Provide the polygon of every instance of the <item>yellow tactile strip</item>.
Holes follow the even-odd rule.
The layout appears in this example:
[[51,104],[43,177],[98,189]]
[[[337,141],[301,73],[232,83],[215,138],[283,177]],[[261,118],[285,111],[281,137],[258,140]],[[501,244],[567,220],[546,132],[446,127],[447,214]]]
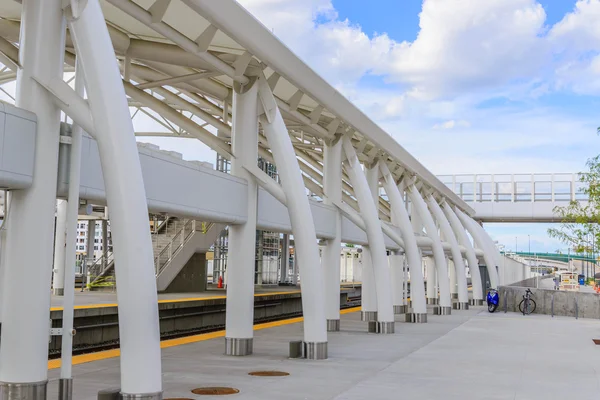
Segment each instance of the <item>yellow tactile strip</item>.
[[[219,295],[221,296],[201,297],[190,298],[172,299],[167,299],[159,300],[157,304],[164,304],[177,303],[197,301],[206,301],[211,300],[226,299],[226,295]],[[116,307],[119,305],[116,303],[100,303],[102,304],[97,304],[79,305],[74,307],[74,309],[86,309],[103,308]],[[292,294],[301,294],[300,290],[295,291],[289,291],[275,292],[255,294],[254,297],[259,297],[272,296]],[[49,311],[62,311],[64,307],[52,307]],[[350,285],[342,285],[342,290],[344,291],[351,290],[346,287]]]
[[[204,301],[222,299],[226,299],[225,295],[220,296],[202,297],[191,298],[171,299],[167,299],[159,300],[157,304],[174,303],[188,302],[195,301]],[[101,308],[116,307],[119,305],[116,303],[100,303],[102,304],[97,304],[81,305],[75,306],[74,309],[86,309]],[[257,297],[271,296],[291,294],[300,294],[302,291],[287,291],[285,292],[276,292],[255,294],[254,296]],[[62,311],[64,307],[52,307],[49,311]]]
[[[220,331],[167,340],[161,341],[161,348],[167,348],[219,338],[225,336],[225,329]],[[120,357],[120,349],[113,349],[104,351],[80,355],[73,356],[73,365],[75,365],[113,358]],[[303,321],[303,317],[299,317],[289,319],[265,323],[255,325],[253,330],[260,330],[297,323]],[[61,364],[61,359],[48,360],[48,370],[60,368]],[[361,307],[356,307],[340,310],[340,314],[346,314],[360,311]]]

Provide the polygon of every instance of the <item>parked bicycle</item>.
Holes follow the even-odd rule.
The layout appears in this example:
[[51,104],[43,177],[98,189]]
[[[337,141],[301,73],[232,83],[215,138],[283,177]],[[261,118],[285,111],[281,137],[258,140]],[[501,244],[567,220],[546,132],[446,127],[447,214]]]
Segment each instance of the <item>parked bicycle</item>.
[[523,298],[519,304],[519,308],[520,312],[524,315],[528,315],[534,312],[536,308],[536,302],[530,297],[534,294],[532,292],[528,287],[524,296],[523,294]]

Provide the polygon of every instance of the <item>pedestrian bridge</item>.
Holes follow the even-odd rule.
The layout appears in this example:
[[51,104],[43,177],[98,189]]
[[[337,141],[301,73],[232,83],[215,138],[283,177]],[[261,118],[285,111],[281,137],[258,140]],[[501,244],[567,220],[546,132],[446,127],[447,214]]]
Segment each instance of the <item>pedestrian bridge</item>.
[[444,175],[437,176],[442,182],[475,210],[476,219],[485,222],[560,222],[560,218],[553,210],[558,206],[566,206],[571,201],[587,202],[587,196],[583,191],[583,184],[578,173],[554,173],[552,174],[474,174]]

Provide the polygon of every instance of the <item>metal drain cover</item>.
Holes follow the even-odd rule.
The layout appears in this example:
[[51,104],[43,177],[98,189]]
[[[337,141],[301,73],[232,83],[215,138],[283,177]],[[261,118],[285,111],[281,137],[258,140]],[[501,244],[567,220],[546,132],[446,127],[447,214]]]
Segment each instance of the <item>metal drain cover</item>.
[[255,372],[251,372],[248,374],[252,376],[267,377],[278,377],[291,375],[289,373],[281,371],[253,371]]
[[239,393],[239,390],[234,388],[228,387],[203,387],[192,390],[192,393],[198,395],[228,395],[235,394]]

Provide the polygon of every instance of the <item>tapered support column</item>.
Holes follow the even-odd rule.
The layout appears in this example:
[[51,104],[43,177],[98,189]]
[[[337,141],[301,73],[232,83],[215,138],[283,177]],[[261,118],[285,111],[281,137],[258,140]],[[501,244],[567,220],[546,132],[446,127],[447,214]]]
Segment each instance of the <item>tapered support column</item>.
[[[426,316],[426,311],[424,284],[421,254],[419,250],[403,197],[396,183],[387,166],[383,163],[378,164],[383,175],[385,191],[389,198],[392,210],[392,217],[399,228],[405,245],[404,251],[410,272],[411,288],[411,297],[413,313],[420,314]],[[420,320],[426,321],[426,317],[419,317]]]
[[[322,259],[325,282],[326,314],[328,331],[340,331],[340,264],[341,242],[341,214],[336,207],[335,216],[335,238],[327,241]],[[324,203],[330,205],[336,203],[340,203],[342,199],[342,144],[340,140],[324,147],[324,167],[323,187],[325,196]]]
[[[363,263],[363,278],[361,291],[362,303],[363,301],[361,315],[363,321],[377,321],[377,294],[374,267],[370,247],[365,247],[368,254],[367,263]],[[365,167],[364,171],[369,188],[372,193],[377,191],[378,181],[378,169]]]
[[[87,230],[86,253],[86,268],[84,272],[87,274],[89,267],[94,263],[95,253],[94,248],[95,238],[96,224],[96,220],[88,220]],[[85,281],[85,274],[84,279]]]
[[[67,201],[63,200],[57,200],[56,213],[55,246],[54,246],[53,291],[54,295],[62,296],[64,292],[65,254],[66,250]],[[70,246],[68,251],[72,251],[72,246]]]
[[[59,139],[60,110],[55,106],[45,89],[32,78],[41,77],[45,79],[62,79],[65,29],[61,5],[61,0],[29,0],[22,3],[19,61],[20,68],[17,73],[16,105],[36,114],[37,122],[36,147],[32,186],[28,189],[12,191],[9,217],[6,221],[5,263],[3,274],[2,328],[0,344],[0,399],[5,400],[46,400],[48,340],[48,312],[50,305],[49,285],[52,279],[52,259]],[[35,243],[35,251],[30,247]]]
[[452,259],[454,265],[452,282],[454,280],[453,285],[456,284],[456,288],[458,296],[458,300],[461,305],[459,308],[464,309],[468,308],[468,292],[465,266],[460,248],[457,240],[447,219],[439,205],[432,195],[428,195],[427,202],[440,227],[440,229],[446,241],[450,243]]
[[79,17],[69,20],[70,32],[84,73],[105,184],[107,202],[110,212],[117,285],[121,355],[121,390],[123,399],[139,398],[143,394],[145,399],[159,399],[162,395],[160,340],[157,303],[157,294],[152,245],[148,223],[147,202],[137,147],[127,101],[118,67],[114,60],[114,50],[98,0],[88,0]]
[[392,288],[392,297],[394,314],[403,314],[406,312],[406,308],[404,296],[404,256],[398,251],[391,251],[388,258],[390,269]]
[[[448,267],[450,283],[450,289],[451,297],[453,300],[458,298],[458,293],[457,276],[456,267],[452,258],[447,257],[447,260],[446,260]],[[444,240],[444,237],[442,237],[442,240]]]
[[231,174],[243,178],[247,181],[247,192],[248,198],[246,223],[229,227],[229,248],[227,268],[227,291],[225,353],[229,355],[240,356],[252,354],[253,348],[254,296],[254,281],[257,203],[258,188],[255,178],[242,166],[247,165],[256,165],[258,157],[258,118],[257,114],[258,100],[258,86],[254,81],[243,87],[236,85],[233,97],[233,111],[232,148],[234,157],[231,161]]
[[489,276],[490,280],[490,284],[492,288],[498,288],[499,281],[498,280],[498,273],[496,267],[496,261],[494,257],[493,250],[490,249],[482,228],[472,219],[456,207],[454,210],[457,216],[464,226],[470,233],[475,243],[484,253],[484,258]]
[[305,354],[307,358],[316,359],[327,359],[327,333],[325,311],[323,304],[325,303],[324,292],[323,274],[320,266],[319,251],[316,239],[316,233],[313,221],[309,202],[301,173],[289,135],[279,109],[265,79],[261,76],[259,92],[265,114],[261,118],[261,123],[274,157],[286,196],[288,209],[294,238],[296,260],[299,264],[301,277],[302,302],[304,317],[304,336]]
[[343,137],[343,146],[349,165],[348,171],[355,193],[359,205],[360,211],[365,223],[367,236],[371,251],[377,296],[377,326],[376,331],[379,333],[393,333],[395,329],[392,299],[390,281],[390,275],[389,268],[386,257],[386,250],[383,233],[381,227],[381,223],[378,216],[377,203],[374,202],[374,196],[371,192],[366,177],[362,172],[358,158],[350,140],[348,137]]
[[437,273],[437,279],[439,290],[439,305],[441,309],[441,315],[449,314],[448,309],[452,306],[449,287],[449,280],[448,269],[444,252],[437,228],[424,200],[419,192],[413,184],[408,189],[408,194],[424,225],[427,235],[432,241],[432,250]]
[[371,250],[369,246],[363,246],[361,255],[362,261],[362,269],[361,273],[362,277],[361,282],[361,318],[363,321],[370,322],[377,321],[377,301],[374,278],[373,265],[372,261]]
[[479,264],[473,247],[466,233],[465,229],[451,207],[447,202],[443,202],[442,207],[443,211],[447,218],[458,241],[466,250],[466,258],[470,270],[472,285],[473,305],[479,305],[483,303],[483,297],[481,279],[479,268]]
[[426,286],[426,294],[427,304],[434,305],[439,304],[438,292],[437,287],[437,276],[435,264],[435,261],[433,257],[423,257],[424,262],[425,266]]

